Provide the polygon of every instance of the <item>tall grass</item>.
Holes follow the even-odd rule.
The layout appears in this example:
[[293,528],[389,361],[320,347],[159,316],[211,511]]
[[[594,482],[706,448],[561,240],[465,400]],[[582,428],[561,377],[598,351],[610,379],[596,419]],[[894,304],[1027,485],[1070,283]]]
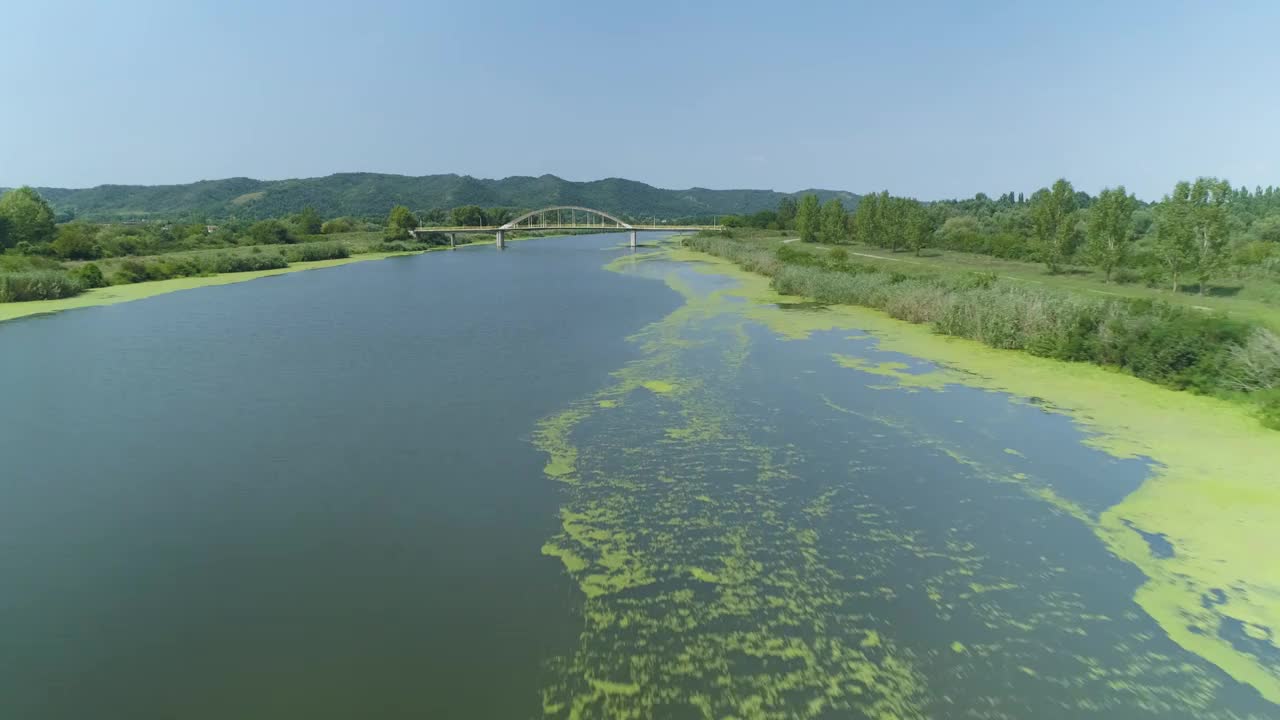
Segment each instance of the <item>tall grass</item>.
[[897,319],[930,325],[939,333],[976,340],[992,347],[1025,351],[1033,355],[1120,368],[1140,378],[1172,387],[1203,393],[1259,392],[1256,396],[1265,418],[1280,383],[1280,340],[1267,331],[1217,315],[1143,299],[1103,299],[1021,284],[988,274],[923,272],[912,274],[887,271],[878,266],[849,262],[845,253],[824,255],[783,245],[774,251],[719,237],[697,236],[685,240],[688,247],[727,259],[746,269],[769,276],[775,289],[783,294],[801,295],[825,303],[859,305],[879,309]]
[[83,289],[82,284],[63,270],[30,270],[0,274],[0,302],[16,302],[65,298],[79,294]]
[[108,278],[111,284],[125,284],[224,273],[246,272],[286,268],[290,263],[278,252],[242,254],[222,253],[199,256],[183,256],[141,260],[124,260]]
[[286,257],[289,262],[300,262],[347,258],[350,254],[348,248],[344,243],[335,241],[327,242],[314,242],[291,246],[286,251]]
[[247,272],[286,268],[289,263],[284,257],[275,253],[263,253],[261,254],[221,254],[215,255],[210,258],[204,258],[203,269],[209,273],[226,273]]

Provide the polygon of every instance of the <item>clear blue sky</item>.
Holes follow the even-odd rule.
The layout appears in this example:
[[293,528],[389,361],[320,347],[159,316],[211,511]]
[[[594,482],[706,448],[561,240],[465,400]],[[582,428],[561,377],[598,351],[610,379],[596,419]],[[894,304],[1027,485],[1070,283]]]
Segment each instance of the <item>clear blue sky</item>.
[[1181,178],[1217,174],[1239,185],[1280,184],[1280,2],[941,2],[937,3],[609,1],[433,2],[32,0],[4,4],[0,20],[0,185],[89,186],[104,183],[171,183],[235,176],[273,179],[366,170],[417,175],[454,172],[486,177],[551,173],[575,180],[622,176],[665,187],[888,190],[928,199],[1033,190],[1063,175],[1090,192],[1121,182],[1146,199],[1156,199]]

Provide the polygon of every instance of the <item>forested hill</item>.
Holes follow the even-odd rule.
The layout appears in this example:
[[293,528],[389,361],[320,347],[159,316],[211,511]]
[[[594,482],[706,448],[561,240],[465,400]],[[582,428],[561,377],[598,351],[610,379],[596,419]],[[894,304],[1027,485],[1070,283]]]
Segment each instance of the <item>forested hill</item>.
[[729,214],[748,214],[777,207],[781,198],[815,191],[823,201],[838,196],[848,208],[856,204],[857,196],[847,192],[815,190],[789,193],[761,190],[660,189],[640,182],[614,178],[588,182],[572,182],[550,175],[489,180],[450,174],[415,177],[370,173],[343,173],[321,178],[262,181],[242,177],[177,185],[151,186],[106,185],[85,189],[37,188],[63,219],[76,218],[101,221],[141,219],[189,220],[259,219],[289,215],[311,205],[324,217],[350,216],[382,220],[394,205],[404,205],[415,211],[473,205],[488,207],[536,208],[554,205],[580,205],[635,217],[675,218]]

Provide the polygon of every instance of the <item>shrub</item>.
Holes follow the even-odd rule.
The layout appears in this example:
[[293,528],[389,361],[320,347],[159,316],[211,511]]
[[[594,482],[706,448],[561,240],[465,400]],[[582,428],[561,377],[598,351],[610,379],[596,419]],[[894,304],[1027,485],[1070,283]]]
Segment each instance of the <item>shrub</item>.
[[821,302],[855,304],[881,309],[894,317],[916,323],[932,323],[937,332],[976,340],[992,347],[1021,350],[1040,356],[1119,367],[1147,381],[1202,393],[1230,390],[1256,391],[1262,414],[1280,424],[1280,338],[1267,330],[1195,310],[1147,300],[1093,298],[1046,288],[1036,288],[1001,279],[993,273],[941,274],[888,271],[873,265],[843,262],[832,265],[830,252],[825,261],[815,254],[784,245],[771,253],[740,243],[702,236],[685,239],[686,246],[726,258],[745,268],[771,276],[779,293],[806,296]]
[[1232,387],[1247,392],[1272,389],[1280,386],[1280,337],[1264,328],[1256,328],[1244,344],[1234,344],[1228,350],[1228,362],[1224,377]]
[[120,264],[112,280],[112,284],[128,284],[146,281],[148,277],[147,267],[142,262],[135,260],[126,260]]
[[1117,337],[1122,346],[1118,363],[1139,377],[1178,388],[1207,392],[1222,385],[1231,347],[1246,341],[1248,328],[1242,324],[1219,317],[1193,314],[1189,311],[1163,306],[1150,315],[1134,314],[1127,319],[1127,332]]
[[0,302],[15,302],[56,299],[74,296],[82,291],[81,285],[65,271],[47,270],[33,270],[28,271],[0,274]]
[[840,265],[846,263],[849,258],[848,252],[843,248],[838,247],[832,249],[828,254],[829,261],[834,265]]
[[352,232],[355,228],[353,221],[348,218],[338,218],[323,223],[321,230],[321,234],[330,234]]
[[102,287],[106,285],[106,281],[100,268],[95,263],[87,263],[71,271],[71,275],[82,287],[86,289]]
[[289,262],[313,261],[345,258],[349,257],[349,251],[344,243],[336,242],[321,242],[307,243],[290,247],[286,253],[286,257]]
[[1031,254],[1031,249],[1024,239],[1012,233],[999,233],[990,238],[988,249],[991,255],[1001,258],[1017,260],[1024,260],[1029,258]]
[[383,242],[365,249],[366,251],[381,252],[418,252],[430,250],[437,247],[435,244],[419,242]]
[[0,254],[0,273],[9,272],[18,272],[32,270],[63,270],[61,263],[55,260],[37,255],[6,254]]
[[1143,279],[1143,274],[1131,268],[1118,268],[1113,272],[1112,281],[1119,284],[1131,284],[1139,282]]
[[249,236],[255,244],[281,244],[292,243],[295,239],[288,226],[277,220],[263,220],[252,225],[249,230]]
[[1280,430],[1280,388],[1272,388],[1272,389],[1258,393],[1256,397],[1258,404],[1258,413],[1261,423],[1266,427],[1276,430]]
[[266,253],[259,255],[242,255],[222,254],[214,255],[208,262],[207,267],[209,272],[218,273],[229,273],[258,271],[284,268],[288,267],[288,262],[281,255],[273,253]]
[[779,246],[775,252],[777,259],[785,263],[797,265],[805,265],[814,266],[823,264],[821,258],[816,254],[803,250],[794,247],[790,244],[784,244]]
[[63,258],[75,260],[83,260],[96,258],[101,255],[101,250],[96,241],[98,227],[81,221],[74,221],[60,226],[57,231],[56,238],[52,241],[51,248],[56,255]]

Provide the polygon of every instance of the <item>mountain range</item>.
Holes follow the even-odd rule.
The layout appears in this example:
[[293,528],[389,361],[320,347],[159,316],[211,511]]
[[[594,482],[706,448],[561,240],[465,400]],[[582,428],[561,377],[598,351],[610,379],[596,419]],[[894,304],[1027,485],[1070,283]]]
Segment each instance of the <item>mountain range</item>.
[[535,209],[555,205],[580,205],[634,218],[652,217],[667,219],[732,214],[748,214],[777,207],[781,199],[815,192],[822,201],[837,197],[852,209],[859,196],[845,191],[811,190],[790,193],[762,190],[661,189],[641,182],[617,178],[583,182],[570,181],[551,175],[483,179],[453,174],[413,176],[371,173],[341,173],[325,177],[266,181],[240,177],[175,185],[104,185],[83,189],[36,187],[63,219],[72,217],[98,221],[147,220],[252,220],[291,214],[311,205],[325,218],[348,216],[371,219],[383,219],[394,205],[405,205],[414,211],[470,205]]

